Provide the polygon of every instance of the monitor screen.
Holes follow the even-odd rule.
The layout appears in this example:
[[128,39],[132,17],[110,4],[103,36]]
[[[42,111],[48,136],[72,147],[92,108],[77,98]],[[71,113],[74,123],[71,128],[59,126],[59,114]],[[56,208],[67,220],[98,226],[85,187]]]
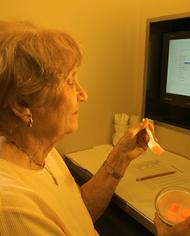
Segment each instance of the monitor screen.
[[167,70],[166,89],[166,93],[175,94],[186,96],[190,96],[190,38],[188,39],[170,39],[169,42],[168,66]]
[[190,31],[185,32],[179,32],[169,33],[165,35],[164,34],[163,47],[162,72],[161,81],[161,100],[168,103],[172,103],[173,105],[185,107],[186,106],[190,107]]

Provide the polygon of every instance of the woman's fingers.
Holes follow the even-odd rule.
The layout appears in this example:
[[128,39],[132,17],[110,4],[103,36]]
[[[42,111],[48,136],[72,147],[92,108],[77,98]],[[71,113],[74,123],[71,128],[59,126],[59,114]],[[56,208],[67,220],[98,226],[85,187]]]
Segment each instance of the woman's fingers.
[[142,130],[146,128],[147,126],[148,128],[149,123],[148,119],[143,119],[143,121],[137,125],[131,128],[130,129],[131,133],[132,132],[134,136]]
[[164,222],[163,223],[160,219],[157,213],[155,213],[154,223],[157,231],[157,236],[176,236],[173,233],[173,228],[169,226],[167,226]]
[[179,235],[188,236],[190,235],[190,217],[189,217],[185,220],[180,223],[177,224],[172,227],[167,225],[163,222],[160,219],[157,213],[155,213],[154,223],[157,231],[157,235],[160,236],[181,236]]

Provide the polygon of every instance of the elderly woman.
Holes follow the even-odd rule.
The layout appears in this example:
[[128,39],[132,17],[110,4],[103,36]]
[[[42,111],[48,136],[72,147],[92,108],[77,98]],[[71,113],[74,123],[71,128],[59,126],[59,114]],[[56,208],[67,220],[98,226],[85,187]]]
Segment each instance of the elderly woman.
[[107,206],[119,181],[123,175],[130,162],[146,150],[148,138],[145,131],[145,127],[151,126],[147,120],[127,132],[113,149],[102,166],[92,179],[79,188],[74,181],[64,162],[54,147],[55,144],[67,134],[76,131],[78,126],[79,103],[87,100],[87,95],[77,79],[77,68],[81,62],[81,52],[76,42],[68,35],[60,31],[43,29],[26,22],[0,22],[0,132],[1,136],[0,145],[0,231],[2,236],[15,235],[26,235],[87,236],[93,236],[98,235],[94,228],[93,223],[102,213]]

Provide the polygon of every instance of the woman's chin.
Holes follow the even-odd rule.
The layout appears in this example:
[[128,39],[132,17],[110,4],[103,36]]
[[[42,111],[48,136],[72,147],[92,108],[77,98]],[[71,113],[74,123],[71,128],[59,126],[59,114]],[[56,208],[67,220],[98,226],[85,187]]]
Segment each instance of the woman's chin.
[[78,124],[74,125],[76,126],[69,127],[71,128],[67,130],[66,134],[70,134],[75,133],[78,129]]

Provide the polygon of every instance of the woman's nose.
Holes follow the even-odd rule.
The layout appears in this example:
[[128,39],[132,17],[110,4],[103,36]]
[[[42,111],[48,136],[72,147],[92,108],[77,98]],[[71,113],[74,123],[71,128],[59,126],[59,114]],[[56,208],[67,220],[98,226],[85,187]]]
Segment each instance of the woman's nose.
[[81,86],[80,86],[78,95],[78,99],[80,102],[84,102],[88,99],[88,95],[84,88]]

